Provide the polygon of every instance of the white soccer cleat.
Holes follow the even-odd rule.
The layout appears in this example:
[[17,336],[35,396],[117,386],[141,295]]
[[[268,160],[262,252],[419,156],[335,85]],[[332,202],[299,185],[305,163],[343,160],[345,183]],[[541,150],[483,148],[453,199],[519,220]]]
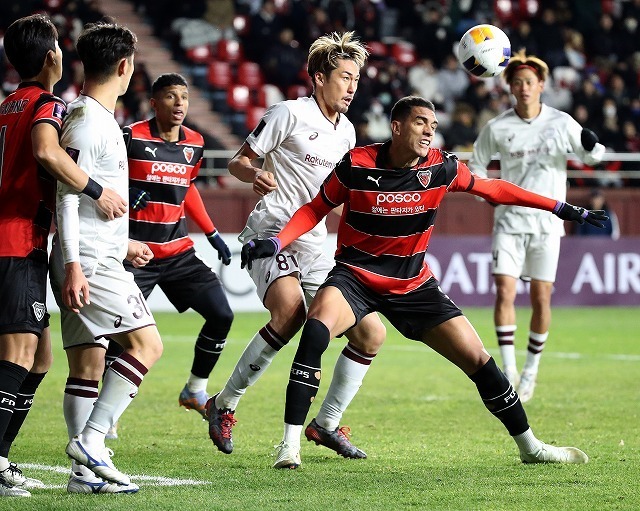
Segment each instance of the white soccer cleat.
[[532,372],[523,371],[521,376],[519,385],[517,389],[517,392],[521,402],[524,403],[528,402],[533,396],[536,384],[537,374]]
[[589,458],[584,452],[577,448],[573,447],[558,447],[543,443],[542,442],[540,447],[535,453],[520,453],[520,457],[523,463],[559,463],[580,464],[587,463]]
[[4,481],[9,486],[14,486],[19,487],[25,490],[32,489],[41,489],[46,487],[43,482],[37,479],[26,477],[16,463],[10,462],[9,466],[6,470],[0,471],[0,481]]
[[276,446],[276,460],[272,467],[282,469],[297,469],[301,464],[300,451],[300,447],[293,447],[284,441]]
[[132,482],[127,485],[121,485],[107,482],[95,475],[92,471],[85,467],[74,463],[67,487],[67,493],[95,494],[118,493],[130,494],[137,493],[139,489],[138,485]]
[[520,376],[515,366],[504,366],[503,372],[515,390],[517,389],[520,383]]
[[11,486],[0,480],[0,497],[30,497],[31,493],[23,488],[16,486]]
[[82,442],[79,436],[76,436],[68,443],[65,451],[71,458],[89,469],[99,477],[105,480],[122,485],[129,485],[131,481],[129,477],[117,469],[111,460],[113,453],[111,449],[104,447],[99,451],[90,451]]

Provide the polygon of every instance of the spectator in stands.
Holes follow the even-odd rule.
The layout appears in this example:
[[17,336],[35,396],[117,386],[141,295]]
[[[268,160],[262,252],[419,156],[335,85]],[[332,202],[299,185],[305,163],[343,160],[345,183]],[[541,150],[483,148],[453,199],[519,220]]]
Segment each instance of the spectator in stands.
[[469,74],[464,71],[453,54],[449,54],[444,59],[443,66],[438,73],[438,82],[440,86],[440,92],[444,100],[443,105],[445,112],[452,113],[454,109],[455,103],[465,92],[470,82]]
[[277,41],[269,48],[264,56],[261,67],[267,82],[278,86],[283,93],[286,92],[289,86],[295,84],[302,82],[299,78],[300,70],[303,69],[306,59],[304,52],[300,49],[298,41],[294,40],[294,32],[289,28],[285,28],[280,31]]
[[603,228],[597,228],[586,222],[582,224],[575,224],[573,234],[583,236],[607,236],[614,240],[619,239],[620,235],[619,223],[616,213],[608,207],[604,193],[598,188],[593,188],[590,193],[587,209],[595,209],[603,211],[606,216],[608,216],[608,220],[602,220]]
[[407,73],[407,78],[410,89],[413,93],[422,97],[427,98],[436,103],[442,102],[442,96],[439,90],[437,71],[431,58],[425,57],[421,57],[415,65],[410,67]]
[[444,138],[446,143],[446,149],[453,151],[468,151],[472,150],[473,144],[478,134],[475,123],[475,111],[471,106],[465,103],[459,102],[456,106],[452,115],[452,122],[444,134]]

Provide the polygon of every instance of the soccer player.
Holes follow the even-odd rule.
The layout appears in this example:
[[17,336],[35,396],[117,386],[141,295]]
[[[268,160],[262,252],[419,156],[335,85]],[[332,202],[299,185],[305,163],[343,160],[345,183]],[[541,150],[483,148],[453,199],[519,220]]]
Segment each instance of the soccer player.
[[[122,262],[126,257],[135,265],[145,265],[154,255],[143,243],[128,241],[129,215],[107,222],[99,215],[94,204],[64,184],[58,184],[56,208],[58,231],[54,239],[51,261],[51,284],[61,311],[61,332],[69,366],[69,376],[66,383],[63,410],[70,440],[65,451],[73,459],[72,472],[67,489],[73,493],[135,493],[138,489],[129,477],[116,468],[111,459],[112,452],[104,443],[106,433],[135,397],[145,374],[162,354],[162,344],[154,319],[132,274],[125,270]],[[88,24],[77,39],[76,48],[84,67],[85,79],[81,95],[69,105],[62,132],[61,143],[68,153],[100,183],[111,186],[123,195],[128,189],[127,153],[122,132],[113,115],[117,100],[127,89],[134,67],[136,37],[128,28],[110,23]],[[110,365],[98,395],[98,382],[103,372],[107,337],[119,343],[126,350]]]
[[[149,246],[154,254],[154,259],[144,267],[138,268],[125,261],[125,267],[134,274],[135,280],[146,300],[157,284],[180,313],[192,308],[202,315],[205,322],[196,340],[191,373],[177,401],[188,410],[194,409],[204,416],[204,408],[209,397],[206,392],[208,379],[223,350],[234,317],[218,275],[196,254],[188,234],[185,211],[200,227],[224,264],[229,265],[232,254],[215,227],[205,208],[199,192],[194,183],[201,165],[204,146],[203,137],[197,132],[182,125],[188,111],[189,97],[188,84],[182,75],[172,73],[159,76],[152,85],[151,106],[155,114],[153,118],[130,125],[123,130],[128,152],[130,197],[132,208],[130,215],[130,238],[143,242]],[[106,355],[108,363],[123,350],[118,343],[111,343]]]
[[42,482],[24,476],[16,464],[8,461],[9,450],[31,407],[36,390],[52,363],[48,314],[46,309],[47,243],[54,207],[56,178],[91,198],[107,218],[121,217],[126,211],[126,202],[112,189],[102,187],[77,166],[59,145],[59,134],[66,109],[64,102],[52,94],[53,87],[62,77],[62,53],[57,43],[58,33],[50,19],[43,15],[33,15],[15,20],[4,33],[4,47],[7,57],[20,75],[21,83],[0,105],[0,240],[0,304],[0,393],[2,403],[0,407],[0,496],[29,496],[28,487],[42,487]]
[[[242,247],[242,266],[255,267],[254,260],[261,258],[274,259],[287,246],[318,223],[333,208],[345,205],[338,231],[338,248],[335,256],[336,264],[312,302],[292,366],[286,394],[285,424],[302,425],[320,385],[321,356],[332,339],[374,311],[379,311],[407,338],[423,342],[459,367],[475,384],[487,408],[503,423],[519,447],[521,460],[526,463],[549,462],[584,463],[589,459],[580,449],[547,445],[537,439],[529,427],[524,409],[514,389],[487,352],[476,332],[458,307],[443,293],[424,259],[439,204],[447,192],[467,192],[496,203],[515,204],[552,211],[562,219],[599,224],[604,215],[532,193],[505,181],[477,177],[451,154],[430,147],[438,124],[433,104],[419,97],[410,96],[397,101],[391,112],[392,140],[385,143],[356,148],[348,152],[323,184],[318,195],[308,204],[300,208],[278,235],[265,240],[252,240]],[[281,454],[279,468],[295,468],[300,465],[299,449],[294,438],[285,438],[288,448]]]
[[[320,37],[310,46],[307,69],[313,84],[312,96],[278,103],[269,109],[229,164],[229,171],[240,180],[253,184],[253,190],[261,197],[240,236],[241,241],[267,238],[276,234],[286,223],[295,210],[312,199],[325,178],[347,150],[355,146],[355,129],[345,115],[357,89],[361,69],[368,56],[367,50],[354,36],[353,32],[334,33]],[[240,399],[248,387],[256,382],[277,354],[301,328],[306,318],[306,307],[334,264],[323,254],[322,246],[327,234],[326,223],[322,222],[276,258],[257,263],[249,272],[256,285],[258,294],[270,314],[270,320],[250,341],[223,389],[208,402],[210,437],[219,450],[227,454],[233,452],[232,428],[236,421],[234,413]],[[349,442],[347,427],[338,428],[342,414],[358,390],[373,358],[384,341],[386,330],[375,313],[355,329],[345,333],[349,341],[337,360],[333,381],[319,414],[304,432],[308,439],[332,449],[344,457],[363,458],[367,455]],[[253,161],[264,156],[262,168],[255,166]]]
[[[541,355],[548,337],[551,318],[551,297],[558,264],[561,237],[565,234],[563,221],[549,212],[512,205],[499,205],[495,208],[492,247],[493,259],[492,268],[496,289],[494,312],[494,322],[505,375],[517,390],[522,402],[526,402],[533,397]],[[522,50],[511,59],[503,74],[516,101],[515,106],[487,123],[483,128],[474,144],[469,169],[479,176],[487,177],[487,166],[495,153],[500,153],[500,177],[523,188],[562,201],[566,200],[567,178],[567,154],[573,152],[589,166],[600,161],[605,151],[592,131],[582,128],[570,115],[543,104],[540,99],[549,70],[545,62],[534,56],[528,56]],[[531,314],[526,359],[521,376],[518,374],[515,352],[516,313],[515,304],[518,278],[530,281]]]

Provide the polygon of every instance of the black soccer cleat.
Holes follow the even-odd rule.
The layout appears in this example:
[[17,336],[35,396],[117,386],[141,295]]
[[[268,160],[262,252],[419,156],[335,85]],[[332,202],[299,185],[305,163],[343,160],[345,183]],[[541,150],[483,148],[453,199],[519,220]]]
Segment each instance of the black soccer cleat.
[[350,430],[349,426],[344,426],[331,431],[318,425],[314,417],[305,430],[305,435],[308,441],[313,441],[318,445],[322,445],[334,451],[338,454],[346,458],[357,459],[363,459],[367,457],[366,453],[355,446],[351,443],[349,438]]
[[215,400],[216,396],[212,396],[207,402],[205,406],[205,415],[209,422],[209,437],[220,451],[226,454],[230,454],[233,449],[232,428],[237,422],[234,416],[235,411],[228,409],[218,409],[215,404]]

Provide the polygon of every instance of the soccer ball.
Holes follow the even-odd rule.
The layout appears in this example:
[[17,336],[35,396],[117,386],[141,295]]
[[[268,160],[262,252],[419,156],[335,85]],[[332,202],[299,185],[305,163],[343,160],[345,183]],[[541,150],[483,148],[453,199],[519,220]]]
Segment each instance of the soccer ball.
[[511,46],[508,37],[502,30],[495,26],[487,24],[483,24],[472,27],[462,36],[458,48],[458,60],[466,71],[475,77],[493,77],[498,75],[504,70],[508,63],[511,55]]

